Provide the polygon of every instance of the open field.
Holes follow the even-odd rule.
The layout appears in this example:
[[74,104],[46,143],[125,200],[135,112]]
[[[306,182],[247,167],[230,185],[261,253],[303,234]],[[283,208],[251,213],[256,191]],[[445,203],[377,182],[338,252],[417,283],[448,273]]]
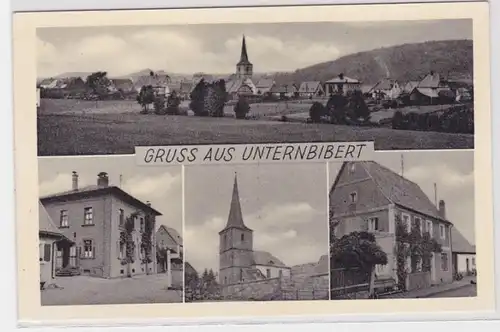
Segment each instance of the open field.
[[41,292],[41,305],[84,305],[107,304],[129,304],[152,303],[177,303],[182,302],[182,292],[174,290],[167,290],[166,286],[167,282],[165,273],[164,274],[151,275],[137,276],[132,278],[106,279],[83,276],[57,278],[51,281],[61,288],[49,288]]

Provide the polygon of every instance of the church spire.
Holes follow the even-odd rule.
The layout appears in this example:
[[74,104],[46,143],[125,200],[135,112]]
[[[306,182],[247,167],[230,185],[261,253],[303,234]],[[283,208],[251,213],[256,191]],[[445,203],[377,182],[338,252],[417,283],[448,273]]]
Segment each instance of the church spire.
[[242,45],[240,59],[239,64],[248,64],[250,63],[248,57],[247,51],[246,44],[245,36],[243,34],[242,41]]
[[236,173],[235,173],[233,186],[232,197],[230,205],[230,209],[227,223],[224,230],[230,228],[234,228],[249,229],[245,225],[243,219],[241,207],[240,202],[238,186],[237,177]]

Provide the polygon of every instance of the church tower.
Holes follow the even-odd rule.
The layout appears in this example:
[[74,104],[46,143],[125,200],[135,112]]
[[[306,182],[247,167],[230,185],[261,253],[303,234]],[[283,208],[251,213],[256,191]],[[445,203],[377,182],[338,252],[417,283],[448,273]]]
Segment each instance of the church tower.
[[253,231],[244,224],[240,202],[238,188],[237,177],[235,173],[231,202],[228,219],[226,226],[219,233],[220,240],[219,249],[219,283],[223,285],[233,284],[244,281],[245,271],[251,268],[253,261]]
[[236,66],[236,75],[238,79],[251,78],[253,74],[253,67],[252,63],[249,62],[246,45],[245,36],[244,37],[243,35],[241,52],[240,59]]

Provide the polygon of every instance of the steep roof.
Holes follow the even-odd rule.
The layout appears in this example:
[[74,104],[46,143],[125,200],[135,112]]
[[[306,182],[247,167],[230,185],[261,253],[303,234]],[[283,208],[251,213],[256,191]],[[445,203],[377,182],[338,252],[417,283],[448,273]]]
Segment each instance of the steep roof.
[[264,251],[253,251],[253,255],[254,265],[272,266],[279,267],[287,267],[282,261],[268,252]]
[[314,273],[318,275],[323,274],[329,273],[329,256],[327,255],[322,255],[319,260],[317,264],[314,269]]
[[410,92],[419,85],[419,82],[417,81],[410,81],[406,83],[403,89],[404,89],[404,91],[409,93]]
[[111,83],[113,84],[116,89],[127,90],[131,90],[134,86],[134,84],[132,80],[130,79],[111,79]]
[[171,238],[172,238],[177,245],[182,246],[183,244],[183,240],[179,233],[174,228],[168,227],[164,225],[161,225],[157,231],[157,232],[161,232],[159,231],[162,230],[169,234]]
[[242,65],[246,64],[247,65],[251,64],[249,61],[247,52],[245,36],[243,34],[242,42],[242,46],[241,51],[240,60],[237,65]]
[[332,192],[335,187],[341,173],[345,170],[348,165],[353,164],[359,165],[364,168],[370,178],[374,181],[378,188],[386,198],[394,204],[423,214],[428,216],[445,222],[449,222],[441,217],[437,208],[417,184],[403,177],[391,170],[373,161],[356,161],[354,162],[344,162],[340,170],[337,175],[336,181],[332,187]]
[[418,87],[414,89],[423,95],[424,95],[431,98],[438,98],[439,96],[437,89],[431,88],[422,88]]
[[370,91],[385,90],[391,90],[397,83],[398,82],[392,79],[384,78],[375,84]]
[[289,85],[273,86],[270,91],[270,92],[275,93],[294,93],[298,91],[297,87],[294,85],[293,84]]
[[314,93],[319,89],[321,89],[321,85],[320,81],[310,81],[306,82],[302,82],[299,88],[299,92],[302,93]]
[[421,88],[437,88],[441,86],[442,81],[440,75],[437,73],[432,72],[427,75],[419,82],[418,87]]
[[70,190],[48,195],[39,198],[42,203],[57,202],[62,202],[89,197],[101,196],[104,195],[111,194],[134,206],[157,216],[163,215],[158,211],[147,204],[129,194],[117,186],[104,186],[93,185],[82,187],[76,190]]
[[156,74],[152,74],[154,75],[149,75],[141,76],[137,77],[134,83],[134,89],[139,90],[143,87],[141,86],[146,86],[150,85],[154,87],[167,87],[167,86],[170,81],[170,76],[166,74],[162,74],[158,75]]
[[227,223],[225,227],[220,233],[228,229],[233,228],[237,228],[245,230],[251,230],[244,224],[240,202],[238,186],[237,175],[235,174],[233,186],[232,196],[230,206],[229,214]]
[[325,82],[325,83],[340,84],[344,83],[353,84],[359,84],[360,82],[359,80],[345,76],[341,74]]
[[273,79],[271,78],[262,78],[264,79],[260,79],[256,84],[256,87],[259,88],[271,88],[275,83]]
[[67,239],[59,230],[47,212],[45,208],[41,202],[39,200],[39,234],[42,235],[56,237],[63,239]]
[[460,253],[475,254],[476,250],[475,245],[472,245],[462,234],[456,227],[452,227],[451,232],[451,236],[452,244],[451,248],[453,253]]

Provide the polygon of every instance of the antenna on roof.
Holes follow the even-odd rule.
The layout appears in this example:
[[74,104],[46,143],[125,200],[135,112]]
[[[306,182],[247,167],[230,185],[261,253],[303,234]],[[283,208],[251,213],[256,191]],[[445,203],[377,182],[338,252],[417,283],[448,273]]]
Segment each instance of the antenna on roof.
[[435,201],[435,205],[436,207],[438,203],[437,198],[437,185],[438,184],[434,183],[434,195]]
[[401,176],[404,177],[404,156],[405,155],[401,154]]

